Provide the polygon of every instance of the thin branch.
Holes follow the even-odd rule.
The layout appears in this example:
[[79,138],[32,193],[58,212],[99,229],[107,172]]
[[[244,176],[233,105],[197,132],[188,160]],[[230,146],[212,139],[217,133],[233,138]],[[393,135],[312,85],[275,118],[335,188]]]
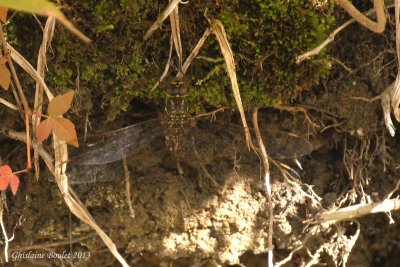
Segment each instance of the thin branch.
[[386,199],[382,201],[365,204],[359,204],[333,211],[324,212],[319,215],[316,221],[317,223],[332,222],[338,222],[344,220],[351,220],[358,217],[364,216],[370,214],[383,212],[386,213],[390,212],[394,210],[400,210],[400,199]]
[[386,23],[386,17],[384,11],[384,0],[374,0],[374,9],[376,10],[377,18],[377,22],[375,22],[371,20],[366,16],[360,12],[357,8],[355,8],[353,4],[347,0],[336,0],[335,2],[348,12],[355,20],[363,26],[374,32],[378,33],[382,33],[385,29]]
[[[42,145],[38,145],[35,141],[32,141],[32,147],[35,151],[39,151],[38,152],[41,157],[45,162],[51,173],[54,173],[54,161],[53,157],[44,150]],[[20,141],[26,143],[26,133],[24,132],[18,132],[9,129],[3,128],[4,129],[0,129],[3,134],[4,132],[4,134],[12,139]]]

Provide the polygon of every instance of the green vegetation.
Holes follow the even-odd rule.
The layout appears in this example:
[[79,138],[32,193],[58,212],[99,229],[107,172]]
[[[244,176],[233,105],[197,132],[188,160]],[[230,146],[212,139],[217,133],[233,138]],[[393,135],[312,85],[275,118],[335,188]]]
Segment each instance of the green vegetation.
[[[209,14],[221,21],[225,27],[235,57],[239,84],[245,107],[249,108],[255,105],[265,106],[278,101],[286,101],[294,98],[303,91],[309,89],[328,74],[330,66],[328,58],[323,54],[297,66],[294,61],[296,56],[318,45],[327,35],[333,22],[333,5],[331,1],[294,0],[290,1],[270,0],[248,0],[245,1],[192,1],[185,5],[180,5],[181,32],[185,58],[188,55],[208,25],[203,15],[207,7]],[[164,22],[163,26],[146,42],[142,41],[144,34],[165,7],[166,1],[126,0],[113,1],[105,0],[91,0],[73,1],[69,0],[67,8],[63,10],[72,21],[76,21],[76,26],[92,39],[93,43],[88,45],[82,42],[66,30],[60,27],[56,30],[54,44],[54,57],[49,61],[50,73],[46,75],[50,86],[61,91],[75,87],[75,80],[79,75],[81,91],[86,90],[82,95],[91,96],[93,101],[107,111],[110,119],[127,108],[134,98],[149,103],[162,103],[163,95],[161,88],[150,90],[160,77],[168,57],[170,28],[169,22]],[[187,74],[193,88],[190,95],[193,111],[202,111],[205,106],[234,105],[234,101],[220,50],[214,36],[210,36],[201,51],[199,57],[194,61]],[[215,6],[217,2],[222,6]]]

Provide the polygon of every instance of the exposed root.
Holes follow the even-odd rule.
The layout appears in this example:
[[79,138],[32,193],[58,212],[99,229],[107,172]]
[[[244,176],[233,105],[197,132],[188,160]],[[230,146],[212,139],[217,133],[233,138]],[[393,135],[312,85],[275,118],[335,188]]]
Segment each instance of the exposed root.
[[122,160],[123,160],[123,164],[125,176],[125,194],[127,203],[129,210],[129,215],[131,218],[135,218],[135,212],[132,205],[131,188],[131,181],[130,183],[131,177],[130,172],[127,164],[126,157],[123,157]]

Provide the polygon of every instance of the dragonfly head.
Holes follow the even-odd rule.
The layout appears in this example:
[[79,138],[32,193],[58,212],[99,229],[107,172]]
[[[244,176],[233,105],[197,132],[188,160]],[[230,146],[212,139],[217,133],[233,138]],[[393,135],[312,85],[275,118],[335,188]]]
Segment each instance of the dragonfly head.
[[186,97],[189,91],[189,87],[187,82],[182,78],[178,78],[174,77],[169,80],[164,87],[164,90],[168,97]]

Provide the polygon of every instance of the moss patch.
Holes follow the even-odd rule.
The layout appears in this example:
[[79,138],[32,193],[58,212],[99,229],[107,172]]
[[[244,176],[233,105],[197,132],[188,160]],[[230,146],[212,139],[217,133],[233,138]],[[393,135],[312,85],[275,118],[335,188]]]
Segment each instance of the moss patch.
[[[105,0],[97,1],[91,0],[73,1],[66,1],[64,11],[73,22],[94,41],[88,45],[78,40],[63,28],[58,27],[55,36],[54,47],[54,57],[49,61],[50,71],[47,77],[50,87],[62,91],[76,87],[76,79],[79,78],[81,97],[91,97],[96,111],[105,110],[110,118],[127,109],[133,99],[138,99],[147,103],[160,104],[164,97],[161,88],[150,90],[161,75],[168,57],[170,28],[168,20],[146,43],[143,39],[144,34],[165,7],[165,3],[157,1],[137,1],[127,0],[111,1]],[[330,66],[327,57],[323,54],[299,65],[294,62],[296,56],[316,46],[326,37],[333,22],[333,7],[330,2],[305,0],[279,1],[246,0],[248,1],[219,1],[215,2],[192,1],[187,5],[180,5],[181,34],[186,58],[208,25],[203,15],[207,7],[209,14],[221,21],[225,27],[235,57],[239,84],[243,100],[247,108],[257,105],[266,106],[279,101],[284,102],[294,98],[301,92],[310,88],[328,74]],[[235,106],[223,60],[218,44],[214,37],[210,36],[186,75],[193,87],[190,97],[192,111],[200,111],[206,106]]]

